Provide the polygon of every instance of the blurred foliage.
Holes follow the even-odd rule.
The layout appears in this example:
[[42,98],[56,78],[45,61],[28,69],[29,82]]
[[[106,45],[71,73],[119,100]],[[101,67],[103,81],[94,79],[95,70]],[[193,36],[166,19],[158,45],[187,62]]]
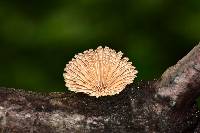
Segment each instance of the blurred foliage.
[[46,1],[34,0],[0,0],[0,86],[20,88],[37,91],[62,91],[66,90],[62,74],[66,63],[77,53],[91,48],[95,49],[98,45],[107,46],[122,52],[129,57],[139,71],[137,80],[151,80],[155,78],[159,78],[163,71],[170,66],[174,64],[195,46],[200,39],[200,0],[194,0],[183,1],[175,0],[126,0],[122,1],[100,0],[78,0],[74,1],[62,0],[50,0]]

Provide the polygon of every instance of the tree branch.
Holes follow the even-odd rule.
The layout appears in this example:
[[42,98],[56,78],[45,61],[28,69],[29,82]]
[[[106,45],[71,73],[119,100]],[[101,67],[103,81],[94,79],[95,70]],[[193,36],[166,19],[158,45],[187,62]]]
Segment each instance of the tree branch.
[[193,104],[195,99],[200,95],[200,44],[195,47],[182,59],[175,65],[166,70],[159,81],[156,83],[157,93],[159,96],[163,97],[167,97],[171,99],[171,103],[177,107],[178,108],[187,108]]
[[37,133],[43,133],[82,132],[128,132],[137,132],[141,133],[152,132],[158,133],[163,132],[171,133],[182,132],[192,132],[190,133],[200,132],[200,126],[199,119],[200,115],[196,105],[194,103],[195,98],[199,95],[200,91],[199,87],[200,83],[200,45],[198,45],[186,56],[174,66],[166,70],[159,81],[143,82],[139,83],[136,85],[130,85],[126,87],[126,89],[117,95],[97,98],[89,96],[85,94],[72,92],[66,93],[41,93],[29,92],[21,90],[1,87],[0,90],[0,131],[3,133],[11,132],[18,133],[26,132]]

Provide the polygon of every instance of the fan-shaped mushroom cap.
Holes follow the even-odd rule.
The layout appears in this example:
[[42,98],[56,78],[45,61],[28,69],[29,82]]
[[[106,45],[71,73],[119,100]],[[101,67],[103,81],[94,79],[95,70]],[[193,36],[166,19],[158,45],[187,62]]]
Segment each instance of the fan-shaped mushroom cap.
[[132,83],[138,72],[137,71],[133,65],[132,67],[132,62],[128,62],[129,59],[126,57],[122,58],[123,53],[121,51],[117,53],[116,51],[111,49],[107,47],[103,48],[100,45],[96,50],[90,49],[76,55],[75,56],[66,66],[64,70],[66,72],[63,74],[66,84],[65,84],[69,89],[70,90],[76,92],[83,92],[88,94],[91,96],[95,96],[97,97],[102,96],[113,95],[117,94],[123,90],[127,84],[128,84]]

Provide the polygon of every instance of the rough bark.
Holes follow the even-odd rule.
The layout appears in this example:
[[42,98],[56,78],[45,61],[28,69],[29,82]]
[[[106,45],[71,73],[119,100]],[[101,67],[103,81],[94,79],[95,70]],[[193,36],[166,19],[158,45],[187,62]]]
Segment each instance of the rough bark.
[[200,114],[195,103],[195,99],[200,93],[200,43],[187,55],[175,65],[166,70],[160,79],[156,81],[144,82],[127,86],[126,89],[117,95],[97,98],[88,96],[86,94],[69,92],[63,93],[43,93],[29,92],[18,89],[0,87],[0,131],[3,133],[12,132],[20,133],[24,132],[39,133],[85,132],[117,132],[115,133],[124,132],[132,132],[147,133],[151,132],[160,133],[180,133],[178,132],[195,133],[200,132],[200,125],[199,121]]

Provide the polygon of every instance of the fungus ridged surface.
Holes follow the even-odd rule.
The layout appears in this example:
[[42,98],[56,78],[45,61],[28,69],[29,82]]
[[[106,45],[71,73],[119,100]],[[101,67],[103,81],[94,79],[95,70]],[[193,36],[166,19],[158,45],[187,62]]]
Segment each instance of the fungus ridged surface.
[[121,51],[119,52],[114,51],[116,50],[111,49],[108,47],[102,48],[100,45],[96,50],[90,49],[76,55],[75,56],[66,66],[64,70],[66,72],[63,74],[66,84],[65,84],[69,89],[70,90],[76,92],[83,92],[92,96],[100,97],[101,96],[113,95],[117,94],[123,90],[127,84],[128,84],[132,83],[137,74],[137,70],[135,70],[135,68],[132,64],[132,62],[128,62],[129,59],[126,57],[122,58],[123,53]]

